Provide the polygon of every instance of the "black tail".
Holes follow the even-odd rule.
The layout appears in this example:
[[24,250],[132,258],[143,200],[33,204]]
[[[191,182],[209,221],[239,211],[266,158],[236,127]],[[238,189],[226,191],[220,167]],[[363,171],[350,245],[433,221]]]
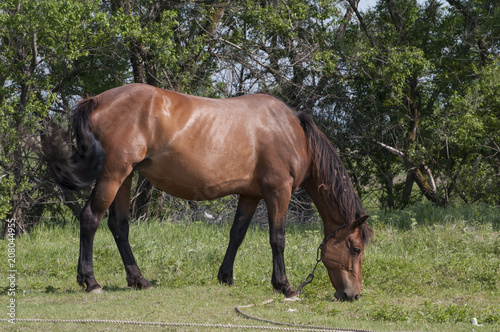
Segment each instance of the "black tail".
[[55,178],[58,185],[65,190],[74,191],[88,187],[96,180],[103,170],[105,158],[105,152],[101,144],[92,132],[92,128],[90,122],[90,116],[97,104],[96,100],[92,98],[88,98],[79,102],[73,112],[73,124],[77,146],[70,158],[68,151],[68,146],[59,133],[52,133],[49,146],[44,149],[45,158]]

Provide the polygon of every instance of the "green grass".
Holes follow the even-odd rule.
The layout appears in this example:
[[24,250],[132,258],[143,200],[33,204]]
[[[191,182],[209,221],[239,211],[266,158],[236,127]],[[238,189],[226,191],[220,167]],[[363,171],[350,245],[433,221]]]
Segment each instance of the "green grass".
[[[253,303],[257,305],[246,310],[249,314],[272,320],[304,324],[389,331],[405,330],[420,331],[494,331],[500,331],[500,208],[480,205],[437,208],[427,204],[420,204],[405,210],[386,213],[372,210],[370,222],[375,232],[375,238],[366,250],[363,271],[362,300],[351,303],[334,302],[333,290],[324,267],[320,265],[314,281],[304,289],[300,302],[284,302],[282,296],[274,294],[270,283],[272,260],[267,231],[255,226],[250,229],[235,262],[235,288],[218,285],[216,275],[227,245],[230,225],[212,225],[204,223],[169,223],[145,222],[131,225],[131,241],[133,250],[144,275],[156,286],[153,290],[141,291],[126,288],[125,273],[112,236],[103,223],[97,232],[94,251],[95,276],[106,291],[102,295],[87,294],[76,284],[76,269],[78,254],[78,228],[73,226],[59,227],[39,226],[31,233],[16,239],[17,297],[16,318],[100,319],[260,325],[234,314],[234,306]],[[308,275],[315,261],[316,249],[323,236],[317,226],[291,226],[287,228],[285,259],[289,281],[296,286]],[[44,330],[114,330],[118,327],[109,324],[99,325],[36,323],[18,323],[13,327],[6,323],[0,323],[0,328]],[[0,301],[5,309],[9,300],[6,274],[8,262],[5,258],[0,264]],[[7,253],[7,241],[0,241],[0,252]],[[473,316],[484,326],[474,327],[471,323]],[[135,326],[119,326],[120,330],[136,330]],[[261,304],[268,299],[273,299],[272,304]],[[193,330],[186,327],[172,330]]]

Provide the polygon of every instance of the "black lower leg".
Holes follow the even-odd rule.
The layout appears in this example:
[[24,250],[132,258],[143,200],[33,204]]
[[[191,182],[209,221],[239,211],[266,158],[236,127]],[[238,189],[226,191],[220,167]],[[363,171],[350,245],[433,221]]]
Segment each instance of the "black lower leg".
[[231,285],[233,282],[233,268],[235,257],[240,246],[243,241],[256,208],[259,202],[259,199],[240,197],[236,213],[232,227],[231,227],[229,244],[223,261],[219,269],[218,278],[219,282]]
[[141,271],[137,265],[129,243],[129,224],[126,216],[120,216],[116,211],[115,203],[113,203],[110,208],[110,212],[108,220],[108,225],[113,235],[125,267],[126,273],[126,279],[129,287],[136,287],[140,289],[151,288],[152,284],[146,279],[142,275]]
[[277,227],[278,229],[274,227],[270,227],[270,242],[272,250],[273,258],[273,263],[272,284],[276,291],[283,293],[285,296],[290,297],[295,295],[295,291],[291,287],[287,278],[285,269],[284,258],[285,238],[284,221],[282,226]]
[[101,288],[94,276],[93,263],[93,246],[94,236],[100,222],[100,217],[91,211],[90,205],[88,202],[80,214],[80,250],[77,273],[77,281],[81,286],[86,287],[86,292],[96,292],[101,290]]

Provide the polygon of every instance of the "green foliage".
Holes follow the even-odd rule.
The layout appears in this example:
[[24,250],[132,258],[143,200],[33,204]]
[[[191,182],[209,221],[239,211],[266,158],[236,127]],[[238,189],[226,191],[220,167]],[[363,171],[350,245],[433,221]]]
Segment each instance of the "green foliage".
[[500,84],[497,77],[500,73],[500,60],[494,60],[480,71],[475,73],[476,78],[468,84],[464,89],[463,94],[454,94],[446,108],[445,124],[446,132],[450,137],[450,142],[457,146],[461,151],[466,151],[479,145],[491,141],[498,141],[499,135],[500,121],[498,114],[500,107]]
[[[375,9],[362,13],[368,32],[353,24],[347,32],[343,45],[350,50],[341,60],[350,70],[344,80],[352,94],[352,102],[356,111],[342,118],[337,135],[340,141],[370,160],[376,165],[377,171],[351,170],[360,180],[373,178],[374,174],[381,180],[380,188],[388,193],[379,195],[381,205],[386,206],[389,197],[402,195],[403,184],[395,182],[398,173],[394,164],[402,162],[406,169],[424,164],[431,169],[438,187],[436,192],[449,202],[459,198],[467,202],[481,201],[496,204],[498,200],[498,150],[498,145],[493,141],[498,141],[499,120],[498,79],[498,60],[492,49],[498,46],[498,24],[492,21],[499,14],[499,6],[489,1],[463,1],[443,6],[442,2],[419,3],[410,0],[394,2],[379,1]],[[353,136],[362,137],[373,144],[362,147],[345,139]],[[389,159],[388,155],[396,152],[401,157]],[[373,187],[363,187],[369,193]],[[394,182],[392,186],[387,186],[387,181]]]
[[[76,2],[72,1],[46,1],[3,1],[0,8],[0,52],[6,56],[1,58],[0,82],[2,86],[0,92],[0,106],[2,138],[0,139],[1,153],[0,157],[1,165],[0,175],[7,176],[2,182],[2,191],[10,194],[2,197],[2,211],[6,211],[18,221],[19,225],[28,224],[26,214],[39,204],[45,204],[54,193],[50,194],[49,185],[40,185],[47,180],[46,172],[40,159],[41,149],[43,142],[44,121],[58,112],[69,109],[68,105],[79,91],[91,92],[88,86],[98,87],[103,82],[109,82],[105,75],[97,75],[96,64],[100,49],[108,46],[111,40],[107,14],[98,12],[99,1]],[[79,75],[91,71],[92,75],[86,75],[86,79],[93,79],[82,86],[66,86]]]
[[[500,73],[500,64],[499,60],[494,60],[475,73],[475,79],[470,81],[463,89],[461,94],[455,93],[446,105],[435,109],[435,114],[425,122],[429,129],[429,137],[444,142],[444,145],[436,146],[428,153],[436,158],[437,163],[447,165],[442,171],[450,178],[454,175],[458,176],[457,190],[462,193],[463,197],[472,202],[480,200],[492,204],[498,203],[500,199],[498,189],[500,185],[497,176],[500,164],[494,153],[498,150],[498,141],[500,141],[500,100],[498,96],[500,92],[500,86],[497,78]],[[457,159],[453,164],[451,161],[451,153]],[[437,117],[444,119],[436,123]]]
[[121,9],[113,15],[111,24],[117,27],[119,35],[126,40],[126,45],[129,49],[132,42],[142,45],[146,48],[152,58],[159,64],[167,68],[175,65],[178,61],[175,56],[173,38],[173,30],[178,23],[176,20],[178,14],[173,10],[163,10],[156,20],[144,22],[144,18],[135,13],[125,13]]
[[0,219],[6,219],[8,213],[11,209],[11,198],[12,193],[11,188],[15,188],[15,183],[12,175],[8,177],[5,173],[0,180]]
[[[0,4],[0,157],[0,216],[17,218],[20,224],[32,224],[38,219],[60,213],[60,202],[86,199],[86,193],[65,200],[54,186],[40,157],[46,133],[43,122],[56,123],[64,129],[69,128],[69,112],[77,99],[88,94],[92,95],[135,80],[187,93],[218,98],[262,91],[275,93],[295,109],[312,113],[338,149],[351,174],[359,193],[385,209],[403,205],[408,171],[418,167],[430,183],[430,172],[424,172],[424,166],[431,170],[437,187],[436,194],[445,203],[478,201],[494,204],[500,203],[498,150],[500,120],[498,40],[500,33],[500,5],[490,0],[465,0],[444,6],[444,1],[379,1],[375,7],[357,16],[346,3],[330,0],[245,1],[227,3],[134,1],[6,0]],[[152,206],[157,216],[166,213],[153,201]],[[408,201],[417,202],[422,197],[414,192]]]

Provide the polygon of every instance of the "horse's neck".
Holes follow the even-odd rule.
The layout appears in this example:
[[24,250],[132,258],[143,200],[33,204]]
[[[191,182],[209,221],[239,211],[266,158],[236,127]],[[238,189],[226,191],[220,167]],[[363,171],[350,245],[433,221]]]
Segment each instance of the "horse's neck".
[[319,188],[319,186],[312,180],[308,180],[302,184],[303,189],[308,193],[315,205],[323,221],[324,227],[324,231],[325,235],[332,233],[332,232],[347,221],[345,219],[342,215],[337,205],[328,198],[323,189]]

